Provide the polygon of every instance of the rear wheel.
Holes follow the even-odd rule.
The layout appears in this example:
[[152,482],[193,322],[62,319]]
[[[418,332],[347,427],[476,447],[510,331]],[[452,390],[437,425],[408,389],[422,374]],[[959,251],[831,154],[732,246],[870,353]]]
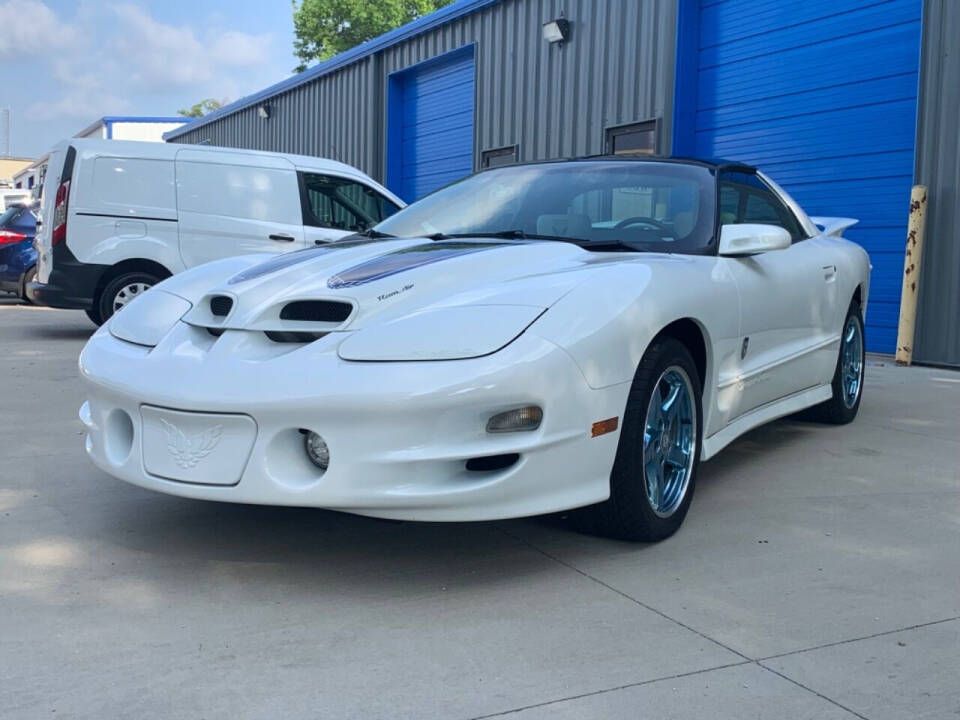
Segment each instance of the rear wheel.
[[685,346],[672,337],[655,340],[646,352],[638,368],[628,398],[616,457],[610,480],[610,497],[607,501],[578,511],[573,516],[583,530],[626,540],[657,541],[669,537],[680,527],[691,504],[699,460],[702,434],[701,385],[694,361]]
[[863,320],[860,305],[854,299],[849,307],[844,323],[837,363],[832,383],[833,395],[831,399],[811,408],[802,415],[805,419],[832,424],[845,424],[851,422],[857,415],[862,395],[865,360],[865,340]]
[[[88,317],[99,325],[105,322],[116,312],[120,310],[131,301],[145,292],[160,281],[159,277],[146,272],[136,271],[119,275],[106,284],[95,305],[94,311],[88,311]],[[99,321],[90,313],[94,312],[98,313]]]
[[35,265],[26,271],[23,277],[23,280],[20,292],[20,297],[26,304],[33,304],[27,294],[26,288],[29,283],[35,281],[37,272]]

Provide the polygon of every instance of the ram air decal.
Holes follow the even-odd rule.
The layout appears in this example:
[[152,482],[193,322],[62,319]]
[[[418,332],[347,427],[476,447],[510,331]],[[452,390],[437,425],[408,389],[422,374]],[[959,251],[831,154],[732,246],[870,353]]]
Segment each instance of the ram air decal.
[[506,243],[446,242],[433,242],[427,244],[408,247],[364,262],[330,277],[326,285],[331,289],[337,289],[356,286],[379,280],[396,274],[440,261],[499,247],[503,247]]

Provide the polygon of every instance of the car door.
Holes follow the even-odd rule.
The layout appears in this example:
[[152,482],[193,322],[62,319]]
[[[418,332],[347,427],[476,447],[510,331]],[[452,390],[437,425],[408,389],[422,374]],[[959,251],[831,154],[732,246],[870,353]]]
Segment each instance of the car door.
[[297,174],[293,164],[286,158],[199,150],[182,150],[177,153],[176,166],[177,207],[181,257],[187,267],[227,257],[252,253],[281,253],[305,247]]
[[836,328],[832,327],[837,300],[837,267],[830,263],[821,241],[809,238],[787,204],[757,174],[725,171],[720,178],[720,223],[756,223],[776,225],[789,230],[793,241],[789,248],[745,257],[723,258],[737,284],[741,299],[740,358],[736,381],[734,417],[776,400],[829,381],[836,358]]
[[397,204],[374,188],[354,178],[329,172],[298,171],[306,245],[323,244],[371,227],[398,210]]

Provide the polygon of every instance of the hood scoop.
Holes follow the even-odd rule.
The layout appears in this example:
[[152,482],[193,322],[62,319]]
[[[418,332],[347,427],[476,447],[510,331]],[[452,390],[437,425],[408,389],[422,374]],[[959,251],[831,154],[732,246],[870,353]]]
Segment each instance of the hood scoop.
[[279,320],[306,322],[341,323],[349,317],[353,310],[353,305],[347,302],[328,300],[300,300],[287,303],[280,311]]
[[357,312],[355,304],[342,299],[317,298],[281,301],[264,306],[245,307],[243,300],[224,293],[216,293],[206,297],[183,317],[183,321],[198,328],[204,328],[217,338],[228,330],[264,333],[269,340],[281,343],[308,343],[323,337],[330,332],[343,329]]
[[232,297],[225,295],[217,295],[210,298],[210,308],[211,314],[217,317],[225,317],[231,312],[234,302]]

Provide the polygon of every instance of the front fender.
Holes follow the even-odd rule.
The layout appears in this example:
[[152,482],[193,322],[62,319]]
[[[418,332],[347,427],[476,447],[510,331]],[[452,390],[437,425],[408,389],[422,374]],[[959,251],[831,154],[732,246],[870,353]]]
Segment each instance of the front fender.
[[597,269],[580,285],[547,311],[528,331],[555,343],[571,355],[591,387],[598,389],[631,382],[645,351],[655,336],[675,320],[692,319],[704,334],[707,373],[703,383],[705,422],[710,433],[719,416],[711,412],[718,373],[732,373],[739,356],[739,295],[733,279],[725,265],[714,257],[671,257],[653,262],[624,263]]

